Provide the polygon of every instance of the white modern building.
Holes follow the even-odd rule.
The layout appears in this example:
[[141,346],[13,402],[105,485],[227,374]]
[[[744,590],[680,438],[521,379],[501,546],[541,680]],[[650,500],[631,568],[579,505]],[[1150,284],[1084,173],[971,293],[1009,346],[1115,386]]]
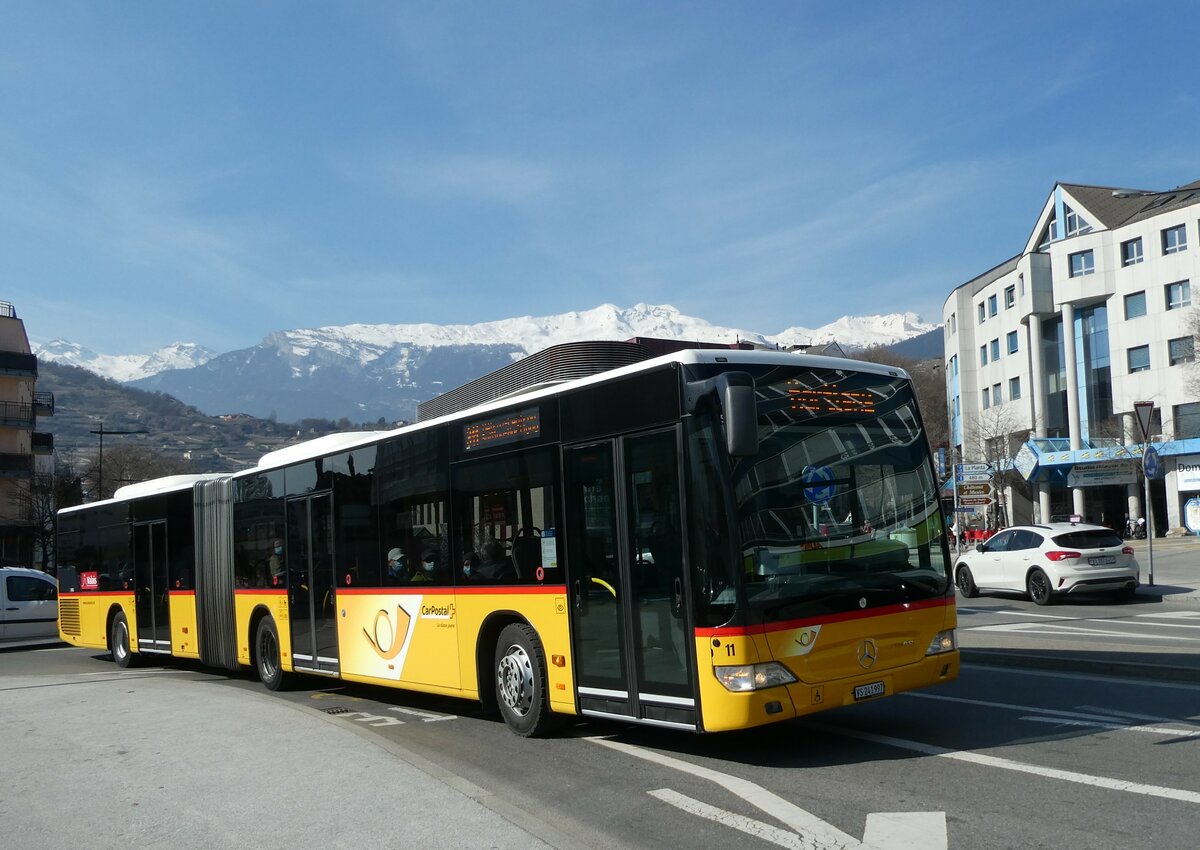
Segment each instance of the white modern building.
[[1154,402],[1149,439],[1163,463],[1150,488],[1156,530],[1178,529],[1191,519],[1200,529],[1200,366],[1194,361],[1199,308],[1192,306],[1191,283],[1200,277],[1200,186],[1199,181],[1165,192],[1058,183],[1041,208],[1026,244],[1015,256],[956,288],[944,304],[946,375],[952,439],[963,462],[989,463],[999,480],[990,497],[969,481],[958,495],[968,508],[990,498],[996,503],[979,511],[1004,509],[992,522],[1046,521],[1057,514],[1074,514],[1115,526],[1144,515],[1141,431],[1134,402]]

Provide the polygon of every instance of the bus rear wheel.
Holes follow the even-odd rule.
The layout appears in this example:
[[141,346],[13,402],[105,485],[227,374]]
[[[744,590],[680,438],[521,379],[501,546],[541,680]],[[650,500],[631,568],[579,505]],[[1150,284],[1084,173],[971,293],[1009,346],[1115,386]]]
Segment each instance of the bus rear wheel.
[[540,639],[534,629],[523,623],[513,623],[503,629],[497,643],[494,659],[496,694],[501,714],[512,731],[523,737],[534,737],[546,734],[554,724],[548,701],[545,659]]
[[110,628],[109,641],[110,650],[114,661],[119,668],[129,668],[133,661],[133,654],[131,650],[130,634],[126,616],[123,611],[118,611],[114,617]]
[[257,626],[255,641],[255,667],[260,680],[267,689],[273,691],[281,690],[285,683],[285,675],[282,667],[280,646],[277,628],[272,617],[263,617]]

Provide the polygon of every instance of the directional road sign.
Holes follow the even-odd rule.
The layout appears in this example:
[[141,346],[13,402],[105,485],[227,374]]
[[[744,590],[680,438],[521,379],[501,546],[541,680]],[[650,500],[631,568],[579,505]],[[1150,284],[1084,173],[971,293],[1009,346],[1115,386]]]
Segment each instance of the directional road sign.
[[1148,446],[1143,455],[1143,467],[1145,475],[1149,478],[1153,479],[1158,477],[1160,470],[1160,457],[1158,452],[1154,446]]
[[960,463],[955,466],[956,473],[976,473],[989,472],[991,468],[990,464],[982,463]]
[[965,483],[960,485],[958,489],[960,497],[981,496],[991,496],[993,489],[991,482],[984,482],[982,483]]
[[960,498],[959,503],[964,506],[981,507],[987,506],[993,503],[993,499],[989,496],[971,496]]
[[987,472],[985,473],[965,473],[956,475],[956,482],[960,484],[974,482],[980,483],[985,482],[991,482],[993,473]]

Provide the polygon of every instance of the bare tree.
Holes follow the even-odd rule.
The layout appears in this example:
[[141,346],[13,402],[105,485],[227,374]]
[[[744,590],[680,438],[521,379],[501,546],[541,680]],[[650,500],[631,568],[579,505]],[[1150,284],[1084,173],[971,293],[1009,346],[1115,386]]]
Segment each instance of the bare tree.
[[1015,470],[1013,462],[1027,435],[1027,429],[1021,429],[1022,417],[1012,405],[996,405],[983,410],[964,422],[962,453],[964,462],[989,464],[992,470],[993,504],[989,507],[988,518],[991,527],[1004,527],[1010,524],[1011,512],[1006,496],[1009,488],[1017,489],[1029,498],[1031,492],[1027,481]]
[[1195,360],[1195,350],[1200,347],[1200,305],[1192,307],[1187,314],[1186,328],[1191,337],[1192,343],[1193,358],[1187,369],[1185,384],[1189,395],[1193,398],[1200,398],[1200,361]]
[[903,368],[909,373],[912,379],[922,420],[932,448],[949,447],[949,424],[947,412],[947,395],[944,375],[940,359],[920,360],[899,355],[884,346],[874,345],[853,355],[856,359]]
[[191,461],[177,455],[167,454],[153,448],[128,444],[120,444],[106,451],[103,460],[103,480],[98,480],[101,472],[98,458],[93,458],[88,470],[83,476],[85,489],[92,494],[92,501],[110,497],[118,487],[165,476],[188,473],[194,470]]

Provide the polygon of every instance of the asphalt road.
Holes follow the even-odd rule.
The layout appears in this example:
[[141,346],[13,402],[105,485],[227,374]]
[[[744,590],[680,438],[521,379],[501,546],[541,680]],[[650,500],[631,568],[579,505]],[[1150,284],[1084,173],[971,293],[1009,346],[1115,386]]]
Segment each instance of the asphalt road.
[[[1054,669],[987,662],[968,649],[961,679],[949,685],[734,735],[693,736],[586,722],[545,740],[522,740],[466,702],[311,680],[300,689],[271,695],[256,682],[179,663],[118,671],[106,655],[61,647],[0,653],[0,817],[9,847],[531,847],[737,847],[1014,848],[1192,848],[1200,826],[1200,681],[1135,664],[1117,674],[1079,669],[1065,650]],[[1048,609],[1060,626],[1122,633],[1106,653],[1159,655],[1170,631],[1196,639],[1200,607],[1164,602],[1128,605],[1074,604]],[[963,608],[964,646],[993,633],[987,627],[1042,622],[1029,602],[982,598]],[[1031,657],[1041,642],[1078,639],[1020,628],[996,631]]]

